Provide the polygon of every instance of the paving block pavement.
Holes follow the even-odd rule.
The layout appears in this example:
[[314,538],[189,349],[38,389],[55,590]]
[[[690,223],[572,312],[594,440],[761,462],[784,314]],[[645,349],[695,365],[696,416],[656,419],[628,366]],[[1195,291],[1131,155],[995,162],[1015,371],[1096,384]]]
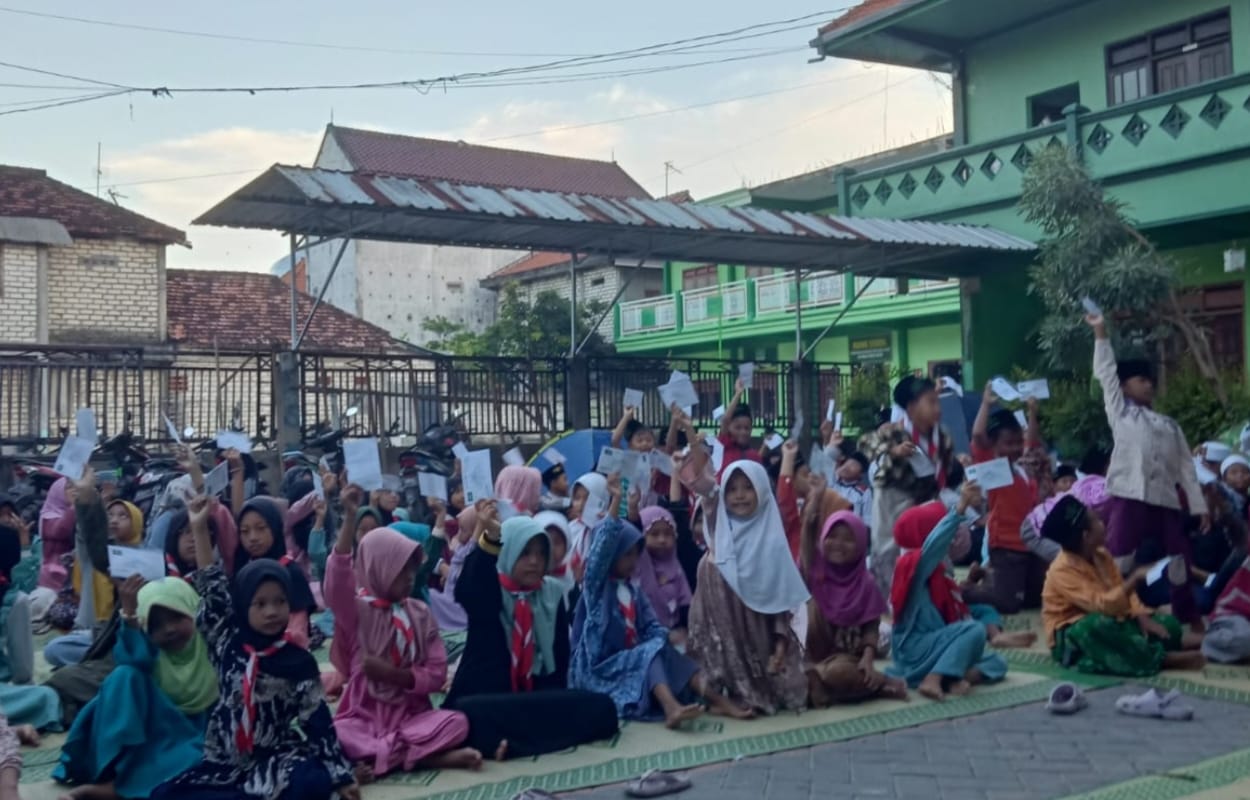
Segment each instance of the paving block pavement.
[[[1089,692],[1090,707],[1074,716],[1050,716],[1038,703],[835,743],[690,770],[695,787],[680,796],[687,800],[1049,800],[1117,784],[1145,775],[1169,772],[1183,774],[1185,766],[1250,747],[1250,705],[1186,697],[1197,713],[1191,722],[1176,722],[1130,717],[1115,712],[1114,701],[1121,695],[1145,690],[1132,685]],[[615,785],[568,794],[569,800],[603,800],[624,797],[623,786]]]

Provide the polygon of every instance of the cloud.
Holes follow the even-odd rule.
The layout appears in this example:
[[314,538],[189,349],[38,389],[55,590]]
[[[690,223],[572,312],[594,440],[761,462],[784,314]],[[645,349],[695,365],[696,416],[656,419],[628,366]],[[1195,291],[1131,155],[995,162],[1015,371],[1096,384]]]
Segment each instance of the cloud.
[[[950,130],[950,95],[923,72],[837,61],[730,71],[704,84],[697,98],[669,96],[664,90],[623,83],[593,86],[554,98],[540,97],[541,88],[523,90],[534,95],[476,109],[463,125],[438,129],[402,129],[386,119],[345,124],[571,156],[616,161],[655,195],[665,191],[665,161],[681,172],[668,174],[670,191],[686,188],[703,198],[749,185],[757,185],[935,136]],[[165,222],[182,227],[273,162],[309,164],[314,160],[322,132],[231,127],[164,141],[108,159],[105,185],[243,170],[246,174],[118,187],[127,206]],[[194,250],[171,249],[170,265],[226,269],[265,270],[287,250],[278,234],[209,228],[189,228]],[[765,95],[686,110],[685,106],[743,95]],[[650,116],[601,124],[589,124],[637,115]]]

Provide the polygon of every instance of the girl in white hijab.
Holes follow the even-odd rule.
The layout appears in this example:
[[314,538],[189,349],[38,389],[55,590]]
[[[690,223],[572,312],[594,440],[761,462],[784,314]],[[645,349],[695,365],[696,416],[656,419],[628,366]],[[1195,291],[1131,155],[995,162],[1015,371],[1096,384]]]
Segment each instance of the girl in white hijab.
[[716,521],[708,533],[709,553],[699,565],[698,581],[689,616],[689,653],[703,668],[711,687],[723,690],[730,698],[760,713],[772,714],[782,709],[803,709],[807,700],[807,680],[801,668],[801,648],[791,628],[791,611],[804,606],[810,595],[789,552],[784,526],[763,465],[745,460],[731,463],[721,476],[719,499],[705,502],[705,517]]
[[606,478],[600,474],[591,472],[577,479],[572,487],[572,520],[569,525],[569,536],[568,547],[569,563],[576,583],[580,583],[586,557],[589,551],[591,533],[608,514],[611,497]]

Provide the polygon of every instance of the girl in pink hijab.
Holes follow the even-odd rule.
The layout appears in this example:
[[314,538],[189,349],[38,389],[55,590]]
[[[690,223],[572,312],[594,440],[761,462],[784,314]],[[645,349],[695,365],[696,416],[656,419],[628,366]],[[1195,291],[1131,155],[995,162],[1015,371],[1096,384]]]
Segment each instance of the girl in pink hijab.
[[357,632],[347,643],[351,673],[335,718],[335,729],[345,754],[378,777],[395,770],[457,768],[480,769],[483,760],[480,751],[462,746],[470,732],[467,718],[459,712],[434,709],[429,695],[442,690],[448,675],[447,655],[430,608],[410,596],[417,571],[425,556],[419,543],[390,528],[373,529],[360,543],[353,568],[350,536],[341,536],[326,564],[324,587],[326,600],[344,630]]
[[532,516],[540,509],[543,488],[542,473],[536,468],[512,465],[504,467],[496,478],[495,487],[495,499],[500,500],[508,500],[521,514]]
[[677,555],[675,519],[669,511],[657,506],[648,506],[639,513],[645,544],[638,561],[634,574],[641,590],[650,603],[660,624],[670,629],[670,641],[675,644],[684,643],[686,622],[692,597],[690,586]]
[[74,549],[76,517],[73,506],[67,495],[68,478],[60,478],[50,488],[40,513],[38,530],[42,545],[42,562],[37,585],[59,592],[65,585],[68,573],[62,562],[62,557]]

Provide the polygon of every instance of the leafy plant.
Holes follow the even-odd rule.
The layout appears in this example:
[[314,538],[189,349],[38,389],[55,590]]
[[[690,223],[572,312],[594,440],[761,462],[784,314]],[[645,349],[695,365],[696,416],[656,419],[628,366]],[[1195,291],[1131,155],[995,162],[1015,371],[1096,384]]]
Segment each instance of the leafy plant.
[[898,376],[897,370],[888,365],[866,365],[853,370],[845,403],[845,425],[861,433],[875,430],[878,425],[878,417],[882,406],[889,407],[892,387]]
[[[1217,438],[1231,427],[1240,427],[1250,416],[1250,398],[1238,393],[1225,404],[1215,393],[1212,384],[1191,363],[1168,376],[1165,389],[1156,400],[1155,409],[1172,417],[1180,426],[1192,447],[1205,441]],[[1226,373],[1225,380],[1234,381],[1239,377],[1232,373]]]

